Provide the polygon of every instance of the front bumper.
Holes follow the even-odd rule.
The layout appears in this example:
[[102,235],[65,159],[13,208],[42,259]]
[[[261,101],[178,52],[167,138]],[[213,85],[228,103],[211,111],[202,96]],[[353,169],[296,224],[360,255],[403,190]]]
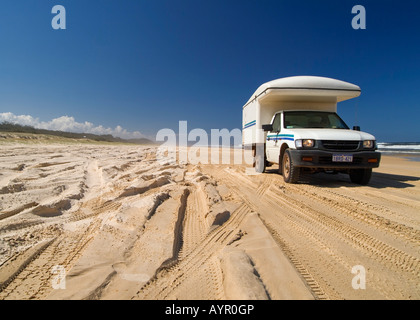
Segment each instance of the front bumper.
[[[335,152],[320,150],[290,150],[292,161],[294,166],[299,167],[333,169],[354,169],[375,168],[379,167],[381,156],[381,152],[371,151],[365,151],[343,152],[339,151]],[[348,155],[353,155],[353,162],[333,162],[333,154]]]

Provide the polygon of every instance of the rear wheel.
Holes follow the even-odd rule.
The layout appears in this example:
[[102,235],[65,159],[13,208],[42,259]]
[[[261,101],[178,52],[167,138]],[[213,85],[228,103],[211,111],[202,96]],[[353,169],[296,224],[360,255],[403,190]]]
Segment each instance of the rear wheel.
[[265,145],[261,144],[253,147],[253,155],[255,160],[254,165],[254,166],[256,173],[264,173],[266,169],[266,162],[265,149]]
[[255,171],[258,173],[264,173],[266,168],[266,163],[265,156],[263,155],[258,155],[256,156],[255,165]]
[[300,168],[294,166],[290,153],[289,149],[286,149],[282,159],[282,172],[284,180],[287,183],[294,183],[298,182],[300,174]]
[[350,170],[349,177],[350,175],[350,180],[354,183],[362,185],[367,185],[369,182],[371,178],[372,173],[372,169],[370,168],[366,169],[354,169]]

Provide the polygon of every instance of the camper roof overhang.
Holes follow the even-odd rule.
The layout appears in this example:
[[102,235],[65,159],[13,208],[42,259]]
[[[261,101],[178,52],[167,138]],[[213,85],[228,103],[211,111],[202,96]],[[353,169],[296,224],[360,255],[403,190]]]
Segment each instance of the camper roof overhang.
[[307,101],[316,102],[329,102],[336,103],[360,96],[361,90],[359,86],[346,82],[330,78],[310,76],[299,76],[295,77],[291,77],[274,80],[261,85],[251,97],[245,106],[256,98],[261,104],[271,104],[279,102],[291,101],[296,102],[303,102]]

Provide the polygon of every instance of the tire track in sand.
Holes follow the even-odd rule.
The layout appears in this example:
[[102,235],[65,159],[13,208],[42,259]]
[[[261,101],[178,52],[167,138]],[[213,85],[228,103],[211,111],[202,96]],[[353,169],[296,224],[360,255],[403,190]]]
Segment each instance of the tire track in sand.
[[[245,205],[241,205],[222,226],[216,228],[209,232],[201,242],[189,253],[184,252],[184,256],[179,258],[173,265],[160,268],[153,278],[132,298],[135,299],[160,299],[189,298],[184,296],[191,289],[191,294],[197,294],[189,297],[199,298],[202,295],[208,299],[223,299],[223,290],[221,270],[216,255],[235,238],[241,223],[244,219],[252,211]],[[184,290],[186,286],[189,290]]]
[[183,245],[180,251],[179,256],[184,259],[199,243],[203,241],[207,232],[208,228],[205,222],[206,221],[205,217],[207,210],[206,200],[204,190],[199,186],[191,192],[188,202],[186,211],[184,224],[183,239]]
[[[256,211],[260,213],[260,217],[275,239],[318,298],[340,298],[358,297],[351,288],[350,284],[342,279],[351,279],[349,275],[352,265],[361,258],[367,264],[374,266],[375,270],[370,279],[370,287],[378,297],[395,298],[412,298],[419,294],[416,285],[418,281],[420,264],[418,257],[375,237],[375,232],[371,233],[372,229],[360,229],[360,220],[345,207],[331,206],[329,202],[322,201],[325,194],[320,187],[315,194],[316,199],[307,196],[307,188],[312,186],[298,185],[287,185],[280,183],[278,192],[271,190],[259,190],[260,197],[255,196],[252,178],[244,176],[231,170],[214,173],[222,180],[227,180],[230,187],[242,198],[244,202]],[[328,210],[319,211],[319,207],[315,206],[315,202],[321,202]],[[385,281],[380,277],[388,273],[392,274],[390,281]],[[400,286],[404,284],[406,292]],[[352,218],[355,223],[348,223]],[[226,171],[231,174],[226,176]]]
[[[314,296],[316,298],[320,300],[332,299],[338,295],[334,292],[326,293],[318,282],[311,273],[302,259],[296,255],[297,250],[293,243],[285,240],[284,236],[284,232],[278,231],[278,228],[261,216],[264,212],[275,211],[275,206],[269,206],[265,203],[258,201],[253,201],[254,188],[253,187],[254,183],[243,177],[239,177],[239,181],[242,181],[241,186],[238,186],[238,175],[235,174],[235,180],[232,176],[226,175],[224,177],[228,182],[229,186],[242,200],[251,210],[259,213],[259,217],[276,242],[285,254]],[[259,200],[263,197],[271,186],[271,184],[262,182],[261,187],[257,193]],[[244,188],[248,190],[244,193]]]
[[89,214],[82,212],[69,219],[74,222],[89,218],[95,219],[79,231],[75,233],[64,232],[49,242],[46,248],[32,260],[20,269],[18,274],[0,292],[0,299],[41,299],[47,296],[52,289],[51,282],[54,276],[52,272],[53,267],[59,265],[63,267],[66,271],[70,270],[72,266],[82,254],[84,250],[93,239],[95,234],[99,230],[102,220],[100,215],[120,206],[122,204],[105,202],[101,204],[99,199],[93,199],[89,202],[90,206],[83,207]]

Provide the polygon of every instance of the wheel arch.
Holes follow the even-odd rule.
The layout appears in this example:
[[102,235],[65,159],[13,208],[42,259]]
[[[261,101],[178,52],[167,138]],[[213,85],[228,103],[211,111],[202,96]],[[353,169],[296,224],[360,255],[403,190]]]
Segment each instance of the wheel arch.
[[279,160],[279,164],[283,163],[282,162],[283,156],[285,152],[286,148],[287,149],[292,147],[286,142],[285,142],[281,145],[280,149]]

